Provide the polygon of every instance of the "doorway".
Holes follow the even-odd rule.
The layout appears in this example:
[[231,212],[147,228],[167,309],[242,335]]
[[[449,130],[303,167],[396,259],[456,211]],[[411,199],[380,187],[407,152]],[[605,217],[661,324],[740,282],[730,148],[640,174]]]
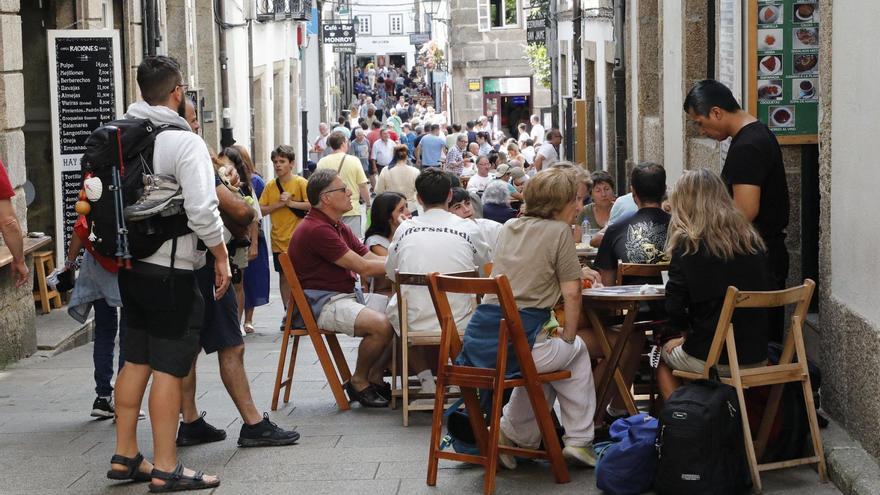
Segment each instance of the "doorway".
[[406,54],[389,54],[389,60],[390,64],[395,67],[405,67],[406,63]]
[[496,115],[499,127],[508,137],[518,137],[517,127],[518,123],[528,123],[530,114],[532,110],[531,77],[508,77],[506,78],[484,78],[483,83],[484,96],[483,101],[483,114],[492,119]]

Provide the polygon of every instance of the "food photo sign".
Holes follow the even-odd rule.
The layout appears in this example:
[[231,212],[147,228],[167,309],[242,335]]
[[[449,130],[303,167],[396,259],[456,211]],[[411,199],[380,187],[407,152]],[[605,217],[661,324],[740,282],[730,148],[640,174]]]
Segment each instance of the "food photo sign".
[[748,109],[777,135],[780,144],[809,144],[818,142],[819,52],[819,34],[820,12],[817,0],[750,0],[750,36]]

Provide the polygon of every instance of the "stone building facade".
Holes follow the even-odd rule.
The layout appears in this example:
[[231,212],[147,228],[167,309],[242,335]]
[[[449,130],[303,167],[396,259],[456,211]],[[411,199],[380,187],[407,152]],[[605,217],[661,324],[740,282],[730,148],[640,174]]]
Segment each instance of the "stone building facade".
[[[262,12],[271,2],[225,0],[227,29],[219,30],[215,18],[215,3],[198,0],[57,0],[50,2],[0,0],[0,156],[7,168],[16,193],[14,203],[24,229],[54,235],[57,202],[54,193],[47,31],[55,29],[115,29],[120,35],[124,108],[139,98],[136,80],[136,68],[147,52],[174,56],[181,64],[190,95],[196,97],[203,136],[209,147],[219,151],[223,112],[220,89],[219,37],[223,31],[227,41],[231,107],[227,113],[237,142],[250,149],[253,133],[258,171],[272,177],[268,154],[276,144],[291,144],[300,149],[299,51],[296,32],[298,22],[286,13]],[[39,325],[29,287],[16,289],[12,286],[8,267],[0,267],[0,367],[35,352]],[[248,23],[251,19],[254,48],[252,58],[248,49]],[[254,118],[252,127],[250,97],[253,89]]]
[[517,120],[524,114],[528,120],[528,114],[550,112],[550,90],[541,85],[523,55],[526,42],[525,13],[522,0],[516,0],[516,18],[506,18],[502,26],[480,24],[486,12],[479,12],[485,5],[497,7],[498,0],[450,0],[450,51],[452,87],[452,121],[463,123],[469,120],[474,120],[487,113],[498,113],[516,106],[528,106],[524,111],[510,112],[511,120]]

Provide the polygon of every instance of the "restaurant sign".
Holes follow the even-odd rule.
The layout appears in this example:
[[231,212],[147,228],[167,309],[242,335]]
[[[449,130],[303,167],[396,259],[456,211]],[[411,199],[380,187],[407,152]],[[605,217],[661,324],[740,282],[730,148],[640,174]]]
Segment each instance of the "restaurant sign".
[[355,30],[353,22],[333,22],[331,23],[324,23],[322,26],[322,40],[324,44],[355,45]]
[[122,69],[124,64],[120,54],[119,33],[114,30],[48,30],[49,83],[52,133],[56,255],[60,258],[66,249],[78,216],[74,208],[78,200],[82,182],[80,159],[85,149],[85,141],[95,129],[121,116],[123,111]]
[[479,79],[468,79],[468,90],[471,92],[479,92],[481,88],[481,80]]
[[820,12],[817,0],[750,0],[750,25],[753,50],[749,52],[749,74],[748,109],[777,135],[780,144],[801,144],[816,143],[818,133],[819,57]]

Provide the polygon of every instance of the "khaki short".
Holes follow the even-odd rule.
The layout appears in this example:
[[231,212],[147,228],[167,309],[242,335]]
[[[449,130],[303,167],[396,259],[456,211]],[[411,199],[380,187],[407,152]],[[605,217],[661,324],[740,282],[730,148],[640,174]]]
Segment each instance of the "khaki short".
[[354,336],[354,327],[356,318],[366,306],[357,302],[355,294],[339,294],[331,298],[323,307],[320,314],[317,319],[317,325],[321,329],[342,333],[350,336]]
[[[706,362],[688,354],[683,350],[683,346],[680,345],[673,348],[670,352],[666,352],[665,348],[661,348],[661,358],[668,366],[674,370],[696,373],[703,373]],[[719,364],[716,366],[719,376],[724,377],[730,377],[730,370],[728,365]],[[740,365],[740,369],[745,369],[766,366],[766,361],[760,363],[747,365]]]

